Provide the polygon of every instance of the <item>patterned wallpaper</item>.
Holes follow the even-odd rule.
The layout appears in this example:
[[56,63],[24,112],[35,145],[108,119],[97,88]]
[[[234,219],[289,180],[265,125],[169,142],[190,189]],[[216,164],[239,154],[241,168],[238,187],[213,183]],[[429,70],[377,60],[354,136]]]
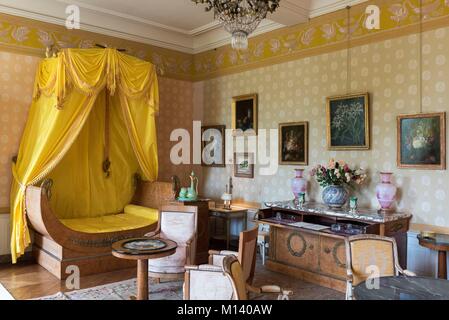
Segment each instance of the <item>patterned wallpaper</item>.
[[9,207],[9,192],[12,174],[11,173],[11,159],[17,152],[21,135],[24,127],[32,97],[34,77],[40,58],[15,54],[4,52],[0,52],[0,208],[5,208]]
[[[231,97],[254,92],[259,93],[259,129],[277,128],[280,122],[308,121],[310,130],[309,169],[315,164],[328,162],[330,158],[340,159],[367,169],[370,177],[368,183],[356,192],[362,206],[379,207],[375,195],[375,186],[379,181],[379,172],[385,170],[394,171],[394,183],[399,186],[399,199],[397,207],[402,210],[410,210],[414,215],[414,223],[434,225],[449,227],[449,214],[447,210],[449,195],[449,171],[434,171],[400,170],[396,168],[396,116],[405,113],[415,113],[419,111],[419,35],[411,35],[352,48],[351,92],[369,92],[371,96],[372,149],[368,151],[356,151],[336,152],[326,150],[326,96],[346,94],[346,50],[329,53],[204,81],[204,101],[208,103],[204,111],[205,124],[224,124],[231,128]],[[449,111],[449,28],[442,28],[424,33],[423,38],[423,85],[424,91],[423,112]],[[258,176],[256,167],[256,179],[234,178],[234,197],[253,202],[292,199],[289,182],[294,175],[293,166],[280,166],[276,176]],[[205,195],[218,198],[223,192],[227,179],[232,173],[232,166],[225,168],[208,168],[203,171]],[[308,195],[313,200],[321,201],[319,185],[307,175],[310,181]]]

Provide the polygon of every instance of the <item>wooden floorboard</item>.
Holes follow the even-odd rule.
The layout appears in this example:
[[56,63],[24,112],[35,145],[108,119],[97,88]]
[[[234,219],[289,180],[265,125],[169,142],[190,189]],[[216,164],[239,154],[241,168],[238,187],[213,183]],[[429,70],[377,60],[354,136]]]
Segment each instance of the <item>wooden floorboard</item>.
[[[65,281],[61,281],[46,270],[33,262],[23,262],[16,265],[6,264],[0,266],[0,282],[16,300],[31,299],[55,294],[59,292],[65,292],[69,291],[65,285]],[[294,294],[289,298],[293,300],[338,299],[343,299],[344,295],[339,292],[307,282],[279,273],[271,271],[261,264],[258,258],[255,275],[254,284],[256,286],[275,284],[292,290]],[[81,277],[80,284],[81,289],[102,285],[134,278],[136,277],[136,268],[121,270],[95,275]]]

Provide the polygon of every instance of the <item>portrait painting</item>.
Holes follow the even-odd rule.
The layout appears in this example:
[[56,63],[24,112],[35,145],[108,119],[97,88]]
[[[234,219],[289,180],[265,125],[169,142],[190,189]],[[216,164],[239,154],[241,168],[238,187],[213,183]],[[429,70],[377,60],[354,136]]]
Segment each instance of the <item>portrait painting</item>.
[[258,99],[257,94],[251,94],[247,95],[239,96],[233,98],[232,111],[232,127],[234,130],[234,134],[238,135],[239,134],[253,135],[257,134],[257,101]]
[[335,97],[331,97],[327,99],[327,141],[329,150],[366,150],[370,148],[370,133],[369,110],[369,96],[367,92],[363,94],[357,94]]
[[254,178],[254,155],[251,153],[234,153],[234,177],[249,178]]
[[446,168],[446,117],[445,113],[427,113],[425,114],[403,115],[398,116],[397,121],[397,138],[398,142],[397,159],[398,168],[430,169],[443,170]]
[[308,165],[308,122],[297,122],[295,123],[284,123],[279,125],[279,155],[280,159],[279,163],[282,165]]
[[201,126],[201,133],[202,141],[201,145],[202,157],[202,166],[219,167],[225,167],[225,132],[226,128],[225,125],[217,125],[213,126]]

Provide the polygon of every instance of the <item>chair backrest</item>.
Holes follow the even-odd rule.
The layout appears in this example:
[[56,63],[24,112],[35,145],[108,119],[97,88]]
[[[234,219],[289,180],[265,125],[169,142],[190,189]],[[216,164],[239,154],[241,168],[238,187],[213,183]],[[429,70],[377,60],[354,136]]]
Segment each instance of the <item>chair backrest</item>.
[[395,276],[398,275],[398,258],[397,247],[395,239],[376,235],[359,235],[346,238],[347,271],[348,275],[352,275],[353,285],[355,286],[364,281],[374,272],[378,272],[379,277]]
[[250,285],[253,279],[255,270],[256,262],[256,254],[258,231],[257,226],[256,228],[249,230],[241,232],[239,238],[239,244],[238,259],[240,263],[243,270],[244,278]]
[[223,271],[230,281],[232,285],[234,294],[233,296],[234,300],[247,300],[248,296],[246,288],[246,283],[243,270],[237,258],[233,255],[227,255],[223,260]]
[[190,239],[196,235],[197,229],[197,207],[193,206],[188,206],[179,205],[175,206],[163,206],[159,213],[159,228],[161,237],[175,241],[180,247]]

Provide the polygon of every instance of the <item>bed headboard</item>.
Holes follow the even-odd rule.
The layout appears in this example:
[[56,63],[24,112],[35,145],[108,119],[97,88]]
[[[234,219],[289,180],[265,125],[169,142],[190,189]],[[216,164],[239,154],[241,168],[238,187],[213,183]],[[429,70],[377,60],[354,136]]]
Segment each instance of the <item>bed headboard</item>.
[[136,190],[133,199],[132,203],[134,204],[152,208],[159,209],[164,205],[166,205],[176,200],[176,192],[174,188],[173,183],[167,182],[158,182],[160,181],[150,182],[144,181],[140,179],[136,179]]

